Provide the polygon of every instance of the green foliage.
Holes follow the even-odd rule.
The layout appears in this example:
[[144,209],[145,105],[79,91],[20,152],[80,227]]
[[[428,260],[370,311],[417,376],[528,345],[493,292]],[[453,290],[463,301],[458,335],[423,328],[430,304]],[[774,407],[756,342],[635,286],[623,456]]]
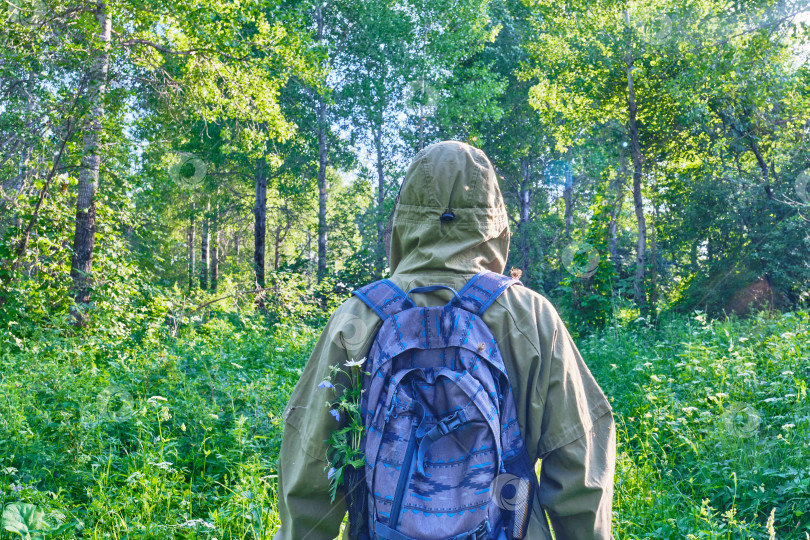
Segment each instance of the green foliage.
[[167,309],[156,304],[151,325],[128,325],[131,337],[122,339],[96,334],[89,340],[50,328],[22,338],[5,333],[0,346],[0,384],[4,397],[0,410],[0,505],[6,506],[5,528],[41,528],[34,518],[62,527],[62,537],[71,525],[80,537],[132,536],[154,538],[269,538],[279,523],[274,513],[275,465],[282,429],[281,414],[316,334],[306,326],[279,323],[268,329],[261,317],[228,310],[192,317],[171,337],[171,320],[155,316]]
[[621,288],[616,282],[618,278],[614,261],[610,260],[608,247],[610,212],[609,201],[598,195],[595,203],[591,210],[592,215],[583,239],[572,242],[561,251],[561,264],[566,272],[553,294],[564,316],[578,333],[585,334],[601,329],[609,323],[617,310],[616,302],[621,300]]
[[612,404],[617,422],[618,454],[614,510],[614,533],[617,538],[770,538],[766,526],[772,511],[777,538],[801,539],[810,528],[810,479],[806,465],[810,455],[810,398],[806,389],[810,378],[810,316],[806,311],[773,315],[765,312],[751,320],[711,321],[702,313],[671,318],[656,329],[642,324],[635,330],[613,327],[579,342],[580,350]]
[[[112,333],[96,333],[92,339],[55,328],[28,328],[27,333],[5,333],[0,348],[0,503],[6,510],[3,527],[17,529],[60,531],[55,537],[103,538],[107,535],[150,538],[270,538],[278,525],[274,497],[276,465],[283,424],[280,417],[320,328],[295,324],[296,313],[268,328],[267,318],[244,311],[246,302],[218,304],[178,318],[177,298],[151,295],[144,317],[127,322],[123,339]],[[767,523],[773,511],[773,526],[780,538],[799,538],[810,525],[806,504],[810,486],[805,465],[810,456],[810,398],[806,392],[810,369],[810,314],[799,312],[776,316],[766,313],[748,321],[713,322],[704,315],[666,317],[657,329],[642,322],[628,328],[612,325],[579,341],[580,350],[613,405],[619,433],[614,522],[616,538],[728,538],[768,538]]]

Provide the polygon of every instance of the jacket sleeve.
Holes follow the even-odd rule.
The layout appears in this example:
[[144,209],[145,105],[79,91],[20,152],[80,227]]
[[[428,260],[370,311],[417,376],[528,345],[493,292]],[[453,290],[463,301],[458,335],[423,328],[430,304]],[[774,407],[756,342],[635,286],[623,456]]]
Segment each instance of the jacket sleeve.
[[332,540],[337,537],[346,511],[345,503],[339,492],[334,502],[330,502],[326,455],[328,440],[333,430],[342,426],[329,413],[326,403],[334,397],[330,389],[318,388],[319,383],[329,376],[331,366],[345,362],[348,354],[343,343],[341,334],[345,321],[344,311],[339,308],[331,318],[314,349],[301,377],[294,390],[284,414],[284,430],[278,464],[278,511],[282,525],[273,540]]
[[539,493],[540,503],[548,516],[558,540],[611,540],[612,503],[616,447],[615,427],[610,405],[585,363],[561,320],[555,313],[554,331],[550,346],[540,442],[538,446],[538,457],[542,458]]

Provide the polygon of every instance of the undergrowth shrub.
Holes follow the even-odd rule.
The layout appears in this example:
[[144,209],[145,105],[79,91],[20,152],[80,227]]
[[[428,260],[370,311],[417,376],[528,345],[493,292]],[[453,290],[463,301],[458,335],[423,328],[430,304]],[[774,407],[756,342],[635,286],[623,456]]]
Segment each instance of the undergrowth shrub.
[[806,386],[810,376],[810,316],[805,312],[779,314],[763,313],[751,320],[712,321],[701,314],[673,318],[656,329],[641,327],[634,331],[614,328],[584,340],[579,345],[595,376],[612,403],[617,424],[618,452],[614,514],[616,538],[773,538],[768,523],[779,539],[805,539],[810,530],[810,405]]

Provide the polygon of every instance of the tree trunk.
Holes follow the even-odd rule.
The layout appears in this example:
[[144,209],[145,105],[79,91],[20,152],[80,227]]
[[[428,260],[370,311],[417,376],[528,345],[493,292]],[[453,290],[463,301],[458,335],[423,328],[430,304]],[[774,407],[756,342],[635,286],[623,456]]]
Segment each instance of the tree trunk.
[[91,106],[88,122],[83,133],[83,145],[78,183],[77,208],[71,265],[72,292],[76,304],[87,304],[90,300],[92,261],[95,237],[95,220],[96,216],[95,195],[98,185],[100,165],[99,143],[103,128],[104,106],[103,101],[106,90],[110,59],[111,19],[108,15],[106,2],[102,1],[95,4],[94,14],[100,29],[98,36],[100,47],[89,75],[88,96]]
[[653,220],[651,228],[651,273],[650,277],[651,281],[650,290],[650,310],[651,320],[655,321],[657,317],[657,247],[656,228],[658,215],[657,214],[657,203],[654,203],[653,214]]
[[280,222],[275,232],[274,261],[274,269],[278,269],[280,265],[281,250],[283,246],[283,243],[287,236],[292,226],[292,218],[290,210],[286,202],[282,211],[285,221],[283,228]]
[[617,269],[620,267],[620,262],[617,247],[618,225],[618,220],[621,214],[624,198],[624,192],[622,179],[626,173],[626,167],[624,158],[622,156],[622,160],[621,170],[617,172],[613,187],[614,197],[614,201],[611,213],[611,218],[609,228],[609,245],[608,247],[611,260]]
[[[646,253],[647,237],[646,222],[643,209],[642,186],[642,173],[643,157],[640,145],[639,133],[637,123],[637,113],[634,88],[633,70],[634,60],[631,47],[626,58],[626,66],[628,97],[628,127],[631,140],[631,153],[633,165],[633,190],[634,208],[638,225],[638,235],[635,278],[633,286],[634,290],[634,299],[641,309],[642,313],[646,314],[648,308],[645,287]],[[629,12],[625,10],[625,19],[628,26],[630,25]]]
[[274,255],[273,264],[274,271],[278,269],[280,262],[280,252],[282,240],[281,236],[281,232],[282,228],[280,222],[275,229]]
[[193,210],[190,216],[189,225],[187,229],[187,242],[188,264],[188,282],[189,290],[194,289],[195,269],[195,236],[196,236],[194,215]]
[[[16,271],[22,263],[27,249],[31,234],[37,224],[42,205],[48,193],[49,186],[54,176],[60,165],[66,144],[72,133],[71,124],[71,119],[68,118],[66,132],[59,149],[54,159],[50,172],[46,176],[43,186],[40,191],[39,197],[31,216],[27,227],[22,233],[14,254],[14,261],[12,264],[12,270]],[[19,230],[22,226],[19,212],[15,212],[15,229]],[[25,167],[21,163],[21,182],[23,182],[26,174]],[[6,283],[11,277],[11,274],[5,274],[5,279]],[[27,160],[25,150],[22,158],[23,162]],[[22,191],[22,186],[18,189]]]
[[[327,222],[326,218],[328,197],[327,167],[328,161],[328,151],[326,137],[326,131],[328,127],[326,123],[326,117],[327,107],[324,97],[319,95],[317,116],[318,128],[317,136],[319,153],[317,178],[319,194],[318,223],[318,255],[317,278],[319,284],[325,276],[327,264]],[[317,41],[321,42],[323,38],[324,27],[323,6],[318,6],[317,11]]]
[[[265,250],[266,228],[266,201],[267,179],[265,172],[265,168],[263,163],[258,163],[255,175],[254,231],[254,267],[256,282],[256,289],[265,289]],[[256,298],[256,305],[258,309],[264,309],[264,293],[258,292]]]
[[766,163],[759,148],[751,134],[748,134],[749,146],[756,158],[761,171],[764,182],[764,188],[768,199],[773,199],[772,189],[770,185],[769,171]]
[[206,203],[206,209],[203,218],[201,236],[201,254],[200,261],[201,265],[200,282],[200,288],[203,290],[208,290],[209,284],[210,255],[209,244],[209,223],[210,201]]
[[[220,226],[219,199],[215,204],[214,213],[212,219],[213,231],[213,246],[211,260],[211,290],[216,292],[218,287],[219,267],[220,247],[221,235]],[[217,198],[219,195],[217,192]]]
[[382,278],[385,266],[385,226],[387,221],[384,210],[385,198],[385,178],[383,164],[383,158],[381,134],[381,125],[374,132],[374,141],[376,149],[377,187],[378,191],[377,196],[377,226],[378,238],[376,252],[377,259],[376,268],[377,278]]
[[306,245],[307,261],[307,289],[311,289],[312,285],[312,257],[313,259],[312,250],[312,239],[310,231],[308,229],[307,234],[307,241]]
[[698,251],[700,240],[701,239],[697,238],[692,242],[690,249],[690,261],[691,271],[695,274],[698,270]]

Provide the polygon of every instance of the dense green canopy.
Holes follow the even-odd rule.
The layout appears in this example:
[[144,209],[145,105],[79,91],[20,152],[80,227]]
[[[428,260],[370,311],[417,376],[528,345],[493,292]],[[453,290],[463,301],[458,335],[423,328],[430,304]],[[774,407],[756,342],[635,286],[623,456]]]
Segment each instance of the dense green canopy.
[[13,292],[34,281],[52,310],[66,309],[79,319],[106,302],[118,281],[131,274],[146,282],[197,290],[245,290],[283,283],[328,296],[386,273],[385,229],[405,166],[417,150],[439,139],[460,139],[483,148],[498,169],[514,223],[511,265],[523,271],[523,282],[551,296],[583,332],[619,317],[655,316],[664,309],[745,312],[751,303],[789,309],[803,303],[809,281],[807,220],[809,51],[807,6],[798,1],[574,2],[461,0],[457,2],[131,2],[63,3],[23,0],[6,4],[2,29],[0,145],[3,214],[0,229],[4,313],[25,308],[33,299]]

